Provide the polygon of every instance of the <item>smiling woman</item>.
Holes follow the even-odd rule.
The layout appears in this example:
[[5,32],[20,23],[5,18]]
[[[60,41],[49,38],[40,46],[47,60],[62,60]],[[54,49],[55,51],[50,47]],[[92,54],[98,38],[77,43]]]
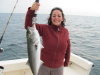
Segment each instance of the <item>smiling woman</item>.
[[[55,7],[57,8],[53,8],[51,11],[50,16],[48,20],[48,25],[51,25],[51,23],[56,24],[54,25],[60,25],[61,23],[64,28],[65,24],[65,17],[63,12],[61,8]],[[59,24],[57,24],[57,23],[58,23]]]
[[63,20],[63,18],[61,12],[58,10],[54,10],[52,14],[52,16],[51,20],[54,25],[59,26]]
[[[50,17],[48,20],[48,25],[44,24],[36,24],[36,28],[38,31],[40,35],[41,37],[42,35],[42,39],[43,47],[45,47],[41,49],[41,57],[40,57],[43,62],[43,63],[39,70],[38,75],[49,75],[47,74],[56,75],[63,75],[63,67],[67,67],[69,62],[70,56],[70,44],[69,33],[67,29],[67,28],[64,27],[64,25],[65,25],[63,21],[65,21],[64,17],[64,13],[63,13],[62,9],[58,8],[54,8],[51,10]],[[35,10],[38,10],[40,5],[39,3],[35,2],[34,2],[32,6],[29,8],[28,9],[26,16],[25,25],[25,29],[27,29],[29,27],[35,28],[34,21],[35,20],[32,20],[34,17]],[[48,71],[48,72],[46,71],[47,69]]]

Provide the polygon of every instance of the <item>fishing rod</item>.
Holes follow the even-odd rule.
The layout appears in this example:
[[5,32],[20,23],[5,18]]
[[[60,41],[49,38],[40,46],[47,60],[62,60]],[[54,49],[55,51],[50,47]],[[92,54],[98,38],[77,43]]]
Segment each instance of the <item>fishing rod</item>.
[[[35,10],[33,20],[32,24],[35,25],[36,23],[37,11],[38,10]],[[39,3],[39,0],[34,1],[38,3]]]
[[[7,23],[2,35],[0,39],[0,44],[1,44],[4,34],[9,23],[9,22],[14,10],[15,9],[18,2],[18,0],[17,0],[13,9],[11,14],[10,15],[10,16]],[[4,49],[2,48],[0,48],[0,53],[4,51]]]

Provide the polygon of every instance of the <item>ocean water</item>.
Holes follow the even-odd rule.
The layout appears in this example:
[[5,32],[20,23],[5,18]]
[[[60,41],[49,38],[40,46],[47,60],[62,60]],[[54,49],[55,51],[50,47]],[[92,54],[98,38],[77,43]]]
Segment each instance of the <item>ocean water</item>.
[[[65,16],[66,20],[66,27],[69,31],[70,38],[71,42],[71,52],[80,56],[94,63],[94,66],[91,71],[90,75],[100,75],[100,17],[84,16],[77,16],[71,15],[67,15]],[[26,14],[24,14],[14,13],[12,16],[10,21],[8,25],[1,44],[0,43],[0,48],[4,48],[4,52],[2,53],[0,53],[0,61],[5,60],[19,59],[23,58],[27,58],[27,47],[26,43],[27,45],[26,38],[26,30],[24,29],[25,17]],[[9,18],[10,14],[8,13],[0,13],[0,39],[1,37],[3,32]],[[46,24],[47,22],[47,18],[48,20],[49,15],[43,14],[39,14],[37,17],[37,23]]]

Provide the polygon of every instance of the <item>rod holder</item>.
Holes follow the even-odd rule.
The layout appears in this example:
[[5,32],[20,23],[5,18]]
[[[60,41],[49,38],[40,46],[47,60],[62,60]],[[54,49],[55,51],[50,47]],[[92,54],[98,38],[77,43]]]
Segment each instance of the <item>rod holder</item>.
[[0,66],[0,75],[4,75],[2,74],[4,67]]

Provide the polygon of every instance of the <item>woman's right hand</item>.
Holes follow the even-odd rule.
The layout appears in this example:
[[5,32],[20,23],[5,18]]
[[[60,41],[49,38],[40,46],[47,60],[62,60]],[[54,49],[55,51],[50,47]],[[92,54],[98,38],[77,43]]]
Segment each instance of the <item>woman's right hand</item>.
[[40,3],[34,2],[30,9],[31,10],[39,10]]

